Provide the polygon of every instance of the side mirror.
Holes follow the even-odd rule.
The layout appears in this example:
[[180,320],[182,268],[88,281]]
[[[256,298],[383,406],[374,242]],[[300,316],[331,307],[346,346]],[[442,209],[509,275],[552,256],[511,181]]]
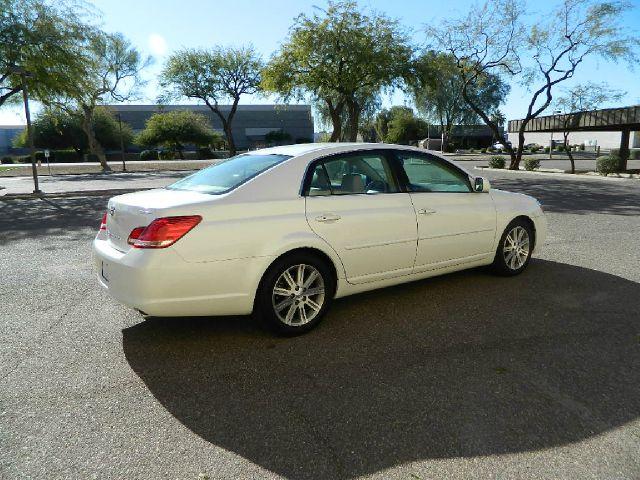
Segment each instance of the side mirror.
[[486,179],[482,177],[475,177],[474,184],[474,191],[479,193],[482,192],[489,192],[490,188],[490,182]]

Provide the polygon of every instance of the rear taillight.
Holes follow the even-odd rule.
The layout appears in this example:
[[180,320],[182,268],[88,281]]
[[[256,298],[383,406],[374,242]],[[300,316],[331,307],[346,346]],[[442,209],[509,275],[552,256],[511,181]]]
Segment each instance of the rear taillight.
[[105,231],[107,227],[107,213],[104,213],[103,217],[102,218],[99,230],[101,231]]
[[165,217],[156,219],[146,227],[138,227],[132,230],[128,238],[128,243],[135,248],[165,248],[172,245],[185,235],[198,224],[202,220],[201,216],[196,215],[194,216],[185,216]]

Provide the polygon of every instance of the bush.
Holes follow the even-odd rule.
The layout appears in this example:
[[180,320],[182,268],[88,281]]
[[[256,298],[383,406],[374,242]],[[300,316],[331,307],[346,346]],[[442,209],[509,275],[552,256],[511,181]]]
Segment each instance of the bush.
[[487,148],[482,148],[481,151],[481,153],[485,154],[486,152],[487,154]]
[[157,150],[145,150],[141,151],[139,156],[141,161],[142,160],[157,160],[159,159],[158,152]]
[[162,150],[158,152],[158,156],[159,160],[171,160],[175,159],[175,152],[172,150]]
[[536,153],[542,148],[538,145],[534,145],[530,147],[530,152],[535,154]]
[[[51,150],[49,160],[48,158],[49,163],[78,163],[83,161],[83,157],[77,154],[76,150]],[[36,151],[36,161],[39,161],[46,164],[47,160],[43,151]]]
[[0,159],[0,164],[11,164],[15,163],[14,158],[10,156],[5,156]]
[[525,169],[529,171],[532,171],[540,167],[540,160],[538,159],[527,158],[526,160],[525,158]]
[[612,156],[619,157],[620,155],[620,149],[611,149],[609,155]]
[[211,159],[215,158],[213,151],[208,147],[198,147],[197,150],[197,158],[200,159]]
[[597,159],[596,167],[596,171],[602,175],[606,176],[611,173],[619,172],[619,166],[620,158],[616,156],[611,155],[609,156],[604,156]]
[[550,147],[546,146],[545,148],[544,146],[544,153],[547,153],[547,155],[550,151]]
[[582,151],[586,150],[585,149],[585,144],[583,143],[579,145],[579,149]]
[[445,145],[444,151],[447,153],[455,153],[456,149],[456,147],[454,143],[449,143]]
[[497,155],[499,156],[491,156],[488,163],[490,168],[503,169],[505,168],[506,162],[505,157],[501,156]]
[[67,163],[71,163],[75,162],[76,163],[81,162],[84,160],[82,155],[78,155],[78,153],[74,150],[57,150],[51,153],[53,157],[55,162]]
[[560,152],[564,152],[565,150],[565,146],[563,145],[558,145],[556,148],[557,151]]
[[313,139],[312,138],[300,137],[301,138],[296,138],[295,141],[296,144],[300,144],[313,143]]

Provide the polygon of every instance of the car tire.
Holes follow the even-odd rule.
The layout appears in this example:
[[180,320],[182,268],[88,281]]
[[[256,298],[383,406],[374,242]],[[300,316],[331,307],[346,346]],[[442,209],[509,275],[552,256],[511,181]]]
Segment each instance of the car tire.
[[507,226],[500,239],[492,266],[492,270],[497,274],[503,276],[513,276],[522,273],[529,264],[535,241],[533,229],[529,221],[519,218],[514,220]]
[[263,324],[272,331],[280,335],[289,336],[299,335],[307,332],[316,326],[322,319],[331,304],[335,290],[335,281],[331,269],[324,259],[312,254],[301,252],[296,252],[278,259],[267,271],[264,275],[257,293],[254,311]]

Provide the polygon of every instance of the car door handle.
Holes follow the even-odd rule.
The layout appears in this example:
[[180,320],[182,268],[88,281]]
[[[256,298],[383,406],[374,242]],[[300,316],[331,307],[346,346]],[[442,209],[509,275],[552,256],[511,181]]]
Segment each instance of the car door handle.
[[321,215],[316,217],[315,220],[319,222],[331,223],[340,220],[341,218],[339,215],[335,214],[323,214]]
[[421,215],[433,214],[437,212],[436,211],[431,209],[421,208],[417,210],[417,213]]

